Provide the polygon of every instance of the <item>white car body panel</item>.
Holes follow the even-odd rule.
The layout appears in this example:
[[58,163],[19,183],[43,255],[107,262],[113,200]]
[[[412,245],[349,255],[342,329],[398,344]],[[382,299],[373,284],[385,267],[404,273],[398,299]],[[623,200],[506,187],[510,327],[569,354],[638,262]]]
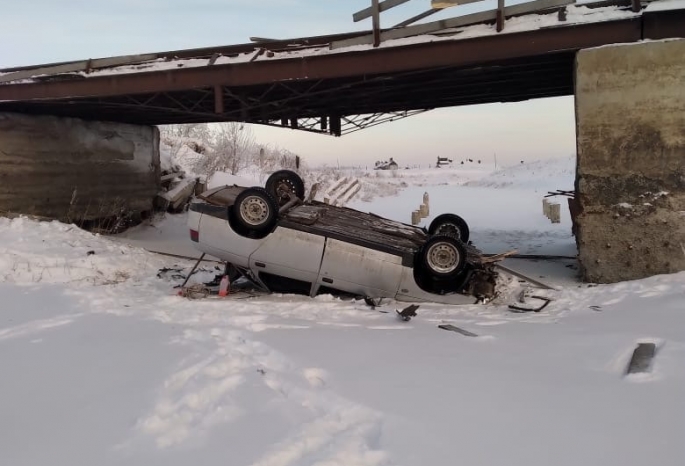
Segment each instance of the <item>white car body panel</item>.
[[[402,274],[402,257],[334,239],[328,238],[326,244],[318,280],[319,285],[338,289],[371,297],[394,296],[397,292]],[[376,285],[371,287],[370,283]]]
[[[325,242],[325,238],[321,236],[285,228],[277,227],[272,233],[262,240],[255,251],[249,256],[249,267],[254,272],[265,272],[311,283],[315,283],[318,276]],[[226,228],[230,229],[227,223]]]
[[249,260],[250,254],[258,248],[266,239],[257,240],[244,237],[237,234],[230,226],[227,220],[207,215],[201,215],[199,230],[199,243],[202,250],[214,256],[240,267],[249,267]]
[[421,289],[415,282],[413,269],[408,267],[403,267],[402,275],[398,292],[395,298],[399,301],[404,301],[411,302],[422,301],[456,305],[459,304],[474,304],[477,299],[473,296],[456,293],[452,293],[441,295],[427,292]]

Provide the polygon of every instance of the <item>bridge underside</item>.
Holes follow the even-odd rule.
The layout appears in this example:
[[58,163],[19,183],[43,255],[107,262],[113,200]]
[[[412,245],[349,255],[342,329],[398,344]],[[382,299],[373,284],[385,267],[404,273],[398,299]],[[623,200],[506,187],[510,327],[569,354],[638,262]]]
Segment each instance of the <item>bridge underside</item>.
[[[233,121],[284,126],[296,129],[344,134],[376,124],[436,108],[497,102],[508,102],[573,94],[573,71],[575,51],[567,51],[530,58],[513,59],[475,66],[439,67],[433,69],[329,79],[283,81],[242,87],[215,86],[184,90],[70,99],[21,101],[1,103],[0,110],[32,114],[44,114],[149,125]],[[218,103],[217,91],[221,97]]]

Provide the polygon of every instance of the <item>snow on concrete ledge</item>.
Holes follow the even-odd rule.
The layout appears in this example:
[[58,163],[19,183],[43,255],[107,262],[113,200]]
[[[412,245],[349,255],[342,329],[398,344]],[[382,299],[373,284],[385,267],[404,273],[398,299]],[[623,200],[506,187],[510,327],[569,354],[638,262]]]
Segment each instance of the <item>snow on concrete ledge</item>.
[[650,3],[644,10],[648,12],[673,10],[678,9],[685,9],[685,0],[661,0]]

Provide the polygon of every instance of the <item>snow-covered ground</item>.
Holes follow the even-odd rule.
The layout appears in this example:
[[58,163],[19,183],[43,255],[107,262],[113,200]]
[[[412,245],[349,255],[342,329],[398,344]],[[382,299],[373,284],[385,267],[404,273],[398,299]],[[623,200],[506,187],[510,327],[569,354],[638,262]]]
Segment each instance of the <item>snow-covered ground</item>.
[[[373,310],[359,302],[321,296],[314,299],[288,295],[253,296],[242,294],[226,299],[186,300],[173,289],[181,280],[172,269],[189,270],[191,262],[147,252],[141,248],[190,255],[182,216],[168,216],[115,238],[95,236],[64,224],[0,218],[0,464],[11,466],[49,464],[146,465],[454,465],[680,465],[685,464],[685,312],[685,273],[607,286],[590,286],[574,282],[571,264],[509,260],[507,264],[544,278],[560,288],[556,291],[537,291],[555,300],[540,314],[514,314],[504,305],[456,306],[422,305],[411,323],[397,320],[393,301]],[[574,253],[568,214],[555,226],[542,215],[541,200],[548,189],[572,189],[572,158],[512,167],[495,173],[462,169],[378,175],[399,186],[397,195],[356,201],[353,206],[405,221],[427,191],[431,199],[431,216],[450,210],[464,216],[472,226],[474,243],[491,253],[517,247],[521,252]],[[624,376],[633,349],[638,342],[655,342],[658,350],[651,373]],[[437,328],[447,322],[478,335],[472,338]],[[197,279],[213,277],[216,265],[208,261]]]

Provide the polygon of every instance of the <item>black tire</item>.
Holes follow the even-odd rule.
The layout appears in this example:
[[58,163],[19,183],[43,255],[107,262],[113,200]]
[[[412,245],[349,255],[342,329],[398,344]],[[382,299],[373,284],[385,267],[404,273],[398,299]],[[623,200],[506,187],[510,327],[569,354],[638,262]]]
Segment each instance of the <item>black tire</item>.
[[268,193],[275,199],[280,207],[287,203],[292,195],[297,196],[299,199],[304,200],[305,194],[305,189],[304,182],[298,174],[289,170],[279,170],[270,175],[266,182],[265,187]]
[[237,197],[231,209],[231,216],[237,225],[236,231],[241,234],[252,237],[256,234],[259,235],[268,233],[274,228],[278,219],[278,206],[276,202],[272,197],[265,189],[258,187],[244,189]]
[[461,241],[451,236],[443,235],[437,235],[428,239],[419,252],[419,259],[418,263],[422,274],[426,274],[431,280],[450,280],[456,278],[465,270],[467,255],[466,249]]
[[443,235],[455,237],[465,244],[469,242],[470,232],[468,225],[464,219],[454,214],[441,214],[434,219],[431,223],[428,231],[430,235]]

